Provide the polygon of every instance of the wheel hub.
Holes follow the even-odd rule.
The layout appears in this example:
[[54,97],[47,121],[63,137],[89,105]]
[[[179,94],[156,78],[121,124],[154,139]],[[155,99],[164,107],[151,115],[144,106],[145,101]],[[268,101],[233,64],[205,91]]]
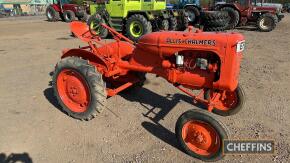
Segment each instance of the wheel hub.
[[220,139],[217,133],[210,125],[203,122],[197,121],[190,121],[186,123],[185,123],[182,129],[182,137],[185,143],[189,149],[196,153],[200,155],[204,155],[205,156],[210,155],[214,153],[219,149],[220,145]]
[[143,31],[142,24],[141,26],[140,22],[136,21],[133,21],[130,25],[130,31],[132,35],[132,36],[136,37],[140,37],[142,35]]
[[70,70],[66,69],[60,72],[57,78],[57,86],[58,92],[62,100],[62,101],[71,111],[76,112],[82,112],[86,111],[87,108],[90,100],[90,96],[89,89],[87,82],[85,81],[81,74],[74,70],[68,69]]
[[195,131],[194,132],[194,136],[193,134],[194,139],[193,142],[196,142],[201,145],[207,142],[206,141],[205,135],[201,132]]
[[188,12],[188,20],[189,22],[193,22],[195,19],[195,14],[191,12]]
[[70,15],[66,14],[66,19],[69,20],[71,19]]
[[271,25],[272,23],[272,19],[271,19],[267,17],[263,18],[260,22],[260,27],[264,29],[268,29]]

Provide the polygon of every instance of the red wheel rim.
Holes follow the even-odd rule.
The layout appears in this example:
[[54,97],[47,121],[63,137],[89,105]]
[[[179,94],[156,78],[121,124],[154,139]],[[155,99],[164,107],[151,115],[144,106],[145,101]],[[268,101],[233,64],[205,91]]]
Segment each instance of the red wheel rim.
[[87,109],[90,102],[90,94],[88,85],[84,78],[83,78],[81,74],[74,70],[70,69],[65,69],[61,71],[57,77],[57,87],[58,93],[62,101],[71,111],[76,112],[85,112]]
[[[215,105],[214,107],[220,110],[227,111],[234,108],[238,105],[238,98],[237,91],[229,92],[231,91],[226,91],[224,95],[224,96],[223,98],[221,94],[221,97],[217,100],[215,101]],[[216,92],[211,92],[210,95],[211,98],[215,96],[218,93]]]
[[182,129],[182,138],[187,147],[193,152],[199,155],[205,156],[209,156],[214,154],[219,150],[221,146],[220,137],[216,130],[208,124],[204,122],[193,120],[192,120],[185,123]]

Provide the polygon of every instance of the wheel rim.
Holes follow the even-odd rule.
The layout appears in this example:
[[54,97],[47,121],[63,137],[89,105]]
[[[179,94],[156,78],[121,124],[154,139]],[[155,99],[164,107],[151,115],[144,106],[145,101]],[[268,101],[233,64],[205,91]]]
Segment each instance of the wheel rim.
[[188,12],[188,20],[189,22],[193,22],[195,19],[195,14],[192,12]]
[[90,29],[94,31],[96,33],[94,34],[100,35],[101,34],[101,30],[103,30],[106,30],[102,28],[102,29],[101,28],[101,27],[100,23],[104,21],[94,20],[92,21],[91,21],[90,25]]
[[[226,91],[224,97],[220,97],[219,99],[215,101],[215,106],[214,106],[215,108],[220,110],[227,111],[237,107],[238,103],[238,98],[237,89],[236,91],[230,92],[231,91]],[[211,90],[210,94],[210,98],[215,97],[217,93],[218,92],[212,92]]]
[[74,70],[70,69],[63,69],[59,74],[57,78],[57,87],[58,93],[62,101],[71,111],[76,112],[85,112],[87,109],[90,102],[90,93],[88,85],[84,78],[83,78],[81,74]]
[[193,152],[199,155],[206,156],[210,156],[216,153],[220,148],[221,144],[220,140],[222,140],[217,132],[210,124],[203,122],[195,120],[191,120],[191,121],[186,122],[182,128],[182,138],[186,146]]
[[99,29],[98,27],[100,26],[95,23],[94,22],[93,20],[90,24],[90,28],[94,30],[94,31],[99,33],[99,32],[98,28]]
[[52,19],[52,13],[51,12],[53,11],[49,10],[47,13],[47,17],[50,19]]
[[140,37],[142,35],[143,31],[142,24],[141,23],[137,21],[133,21],[130,25],[130,32],[132,35],[132,36],[136,37]]
[[266,30],[269,29],[273,22],[271,18],[266,17],[262,19],[261,18],[260,25],[261,28]]
[[71,20],[71,18],[69,14],[66,14],[65,16],[67,20]]

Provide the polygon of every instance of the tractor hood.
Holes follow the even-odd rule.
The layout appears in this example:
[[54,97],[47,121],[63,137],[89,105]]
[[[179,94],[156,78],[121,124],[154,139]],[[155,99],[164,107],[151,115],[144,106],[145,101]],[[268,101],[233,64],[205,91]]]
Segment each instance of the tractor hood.
[[195,32],[180,32],[176,31],[162,32],[155,32],[142,36],[139,40],[137,45],[137,49],[146,49],[146,52],[151,53],[160,54],[158,55],[168,56],[173,55],[177,52],[185,50],[203,50],[221,53],[225,53],[224,49],[228,46],[235,47],[237,43],[244,40],[244,38],[241,34],[237,33],[207,32],[203,32],[198,30]]
[[254,10],[263,11],[268,11],[272,13],[278,13],[279,11],[279,9],[277,7],[273,6],[254,6]]

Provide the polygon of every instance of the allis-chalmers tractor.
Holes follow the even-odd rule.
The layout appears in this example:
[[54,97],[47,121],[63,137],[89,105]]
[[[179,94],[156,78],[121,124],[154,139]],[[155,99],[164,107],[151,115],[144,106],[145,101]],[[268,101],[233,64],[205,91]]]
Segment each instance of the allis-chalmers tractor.
[[[74,21],[71,24],[71,29],[77,37],[88,44],[88,46],[72,49],[67,49],[63,51],[62,59],[56,64],[52,83],[55,95],[64,112],[74,118],[82,120],[89,120],[95,117],[106,105],[106,99],[117,94],[122,91],[141,84],[144,82],[146,73],[151,73],[163,78],[186,94],[192,97],[194,102],[202,104],[211,112],[226,116],[236,113],[243,107],[244,99],[244,93],[238,83],[241,59],[242,59],[245,42],[243,35],[236,33],[217,33],[203,32],[199,30],[193,32],[190,26],[187,32],[171,31],[154,32],[143,36],[135,43],[105,24],[99,23],[100,27],[105,28],[109,31],[115,40],[115,42],[106,43],[102,42],[100,37],[84,23]],[[223,140],[228,138],[227,134],[224,127],[206,111],[196,110],[189,110],[181,115],[177,121],[176,126],[176,134],[178,141],[185,152],[194,157],[204,160],[217,160],[222,158],[222,146]],[[201,90],[198,95],[193,94],[190,90]]]
[[240,0],[236,1],[230,0],[225,1],[227,2],[220,2],[215,4],[213,10],[218,10],[227,11],[230,17],[230,20],[228,24],[227,29],[232,29],[236,27],[238,25],[245,25],[248,23],[255,23],[260,31],[264,32],[268,32],[273,30],[274,29],[275,29],[277,23],[285,16],[281,14],[282,13],[280,9],[274,6],[262,6],[264,5],[257,6],[256,4],[257,0]]

